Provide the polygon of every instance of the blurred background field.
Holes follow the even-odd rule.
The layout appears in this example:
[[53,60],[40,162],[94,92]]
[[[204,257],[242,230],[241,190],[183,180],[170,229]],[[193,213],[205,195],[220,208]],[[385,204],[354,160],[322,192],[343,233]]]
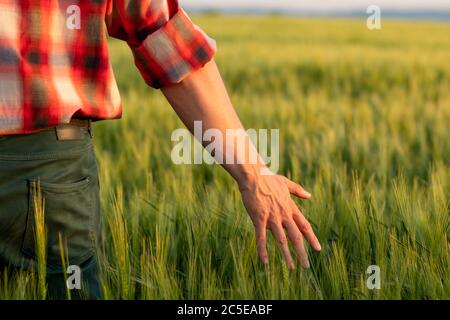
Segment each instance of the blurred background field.
[[[217,41],[219,49],[216,58],[235,106],[245,126],[249,128],[280,129],[280,172],[301,183],[314,195],[311,201],[298,203],[312,223],[324,249],[320,254],[311,253],[311,269],[288,272],[272,238],[270,238],[270,267],[265,269],[258,263],[252,225],[242,205],[237,187],[219,166],[197,165],[174,165],[171,161],[171,132],[182,125],[160,92],[147,88],[133,64],[129,50],[123,43],[111,41],[112,60],[124,103],[124,119],[95,124],[95,137],[100,168],[103,210],[108,241],[103,245],[107,256],[102,261],[105,271],[104,288],[105,298],[172,299],[450,299],[449,212],[450,177],[450,23],[385,21],[381,31],[368,31],[364,20],[338,19],[310,19],[275,16],[240,16],[196,15],[193,20]],[[381,290],[368,290],[366,268],[377,264],[381,270]],[[30,294],[23,286],[3,291],[5,296],[23,297]]]
[[[299,204],[311,220],[324,246],[322,254],[311,254],[312,268],[288,273],[273,243],[271,243],[271,267],[266,271],[258,264],[253,237],[253,228],[241,204],[238,189],[219,166],[174,166],[170,159],[172,130],[183,127],[160,93],[146,88],[132,64],[128,49],[120,43],[112,42],[113,63],[124,100],[124,120],[97,125],[96,136],[101,170],[105,216],[119,218],[110,228],[127,242],[128,249],[110,240],[108,264],[110,268],[108,291],[113,298],[126,292],[127,297],[166,299],[176,298],[286,298],[301,299],[380,298],[397,299],[450,298],[449,241],[450,141],[450,25],[441,23],[385,22],[381,31],[368,31],[363,20],[325,20],[278,17],[210,16],[195,16],[193,20],[217,41],[219,49],[216,58],[236,108],[246,128],[280,128],[281,172],[304,184],[313,194],[313,200]],[[373,264],[381,266],[382,288],[373,292],[366,288],[366,268]],[[127,225],[124,230],[117,223]]]

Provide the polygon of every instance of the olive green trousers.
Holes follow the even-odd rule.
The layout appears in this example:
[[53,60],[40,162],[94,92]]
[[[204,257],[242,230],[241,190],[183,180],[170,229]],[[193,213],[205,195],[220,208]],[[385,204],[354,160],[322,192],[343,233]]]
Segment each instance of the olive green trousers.
[[[36,239],[36,223],[43,220],[36,219],[37,205],[43,208],[46,231],[46,240],[44,244],[46,251],[46,268],[48,292],[48,298],[57,299],[64,299],[67,293],[66,276],[70,276],[63,267],[76,266],[81,272],[82,289],[74,289],[72,296],[82,296],[94,299],[100,298],[99,274],[96,256],[96,250],[101,232],[98,168],[90,128],[79,128],[83,133],[75,140],[58,140],[55,128],[49,130],[23,135],[0,136],[0,269],[37,271]],[[39,204],[35,200],[38,193],[42,194],[43,202]],[[63,265],[61,254],[61,247],[65,257]]]

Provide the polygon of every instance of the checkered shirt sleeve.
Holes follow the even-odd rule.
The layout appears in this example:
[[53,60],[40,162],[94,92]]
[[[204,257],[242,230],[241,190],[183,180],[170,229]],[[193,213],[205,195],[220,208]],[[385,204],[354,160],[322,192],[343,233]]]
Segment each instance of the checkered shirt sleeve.
[[106,23],[109,35],[127,42],[133,53],[136,65],[148,85],[155,88],[159,88],[180,82],[193,71],[199,69],[212,59],[216,51],[215,41],[207,36],[199,27],[194,24],[176,0],[111,0],[107,10]]

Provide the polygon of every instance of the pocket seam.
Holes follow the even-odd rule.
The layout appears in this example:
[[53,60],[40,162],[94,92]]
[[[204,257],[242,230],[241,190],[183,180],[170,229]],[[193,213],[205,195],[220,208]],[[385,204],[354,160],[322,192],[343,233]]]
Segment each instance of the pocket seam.
[[28,180],[31,184],[35,183],[39,183],[42,193],[61,194],[68,194],[76,192],[83,190],[90,185],[91,181],[90,177],[87,177],[75,182],[69,183],[54,183],[43,181],[33,178]]

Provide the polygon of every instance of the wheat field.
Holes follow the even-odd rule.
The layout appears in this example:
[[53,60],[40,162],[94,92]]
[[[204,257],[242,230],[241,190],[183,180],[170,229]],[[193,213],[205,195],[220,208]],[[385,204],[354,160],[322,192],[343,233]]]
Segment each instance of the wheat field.
[[[326,20],[289,18],[277,16],[259,17],[204,15],[193,18],[218,44],[217,61],[237,111],[247,128],[280,129],[280,173],[301,183],[314,195],[310,201],[296,201],[310,220],[323,248],[320,254],[310,252],[311,269],[289,272],[273,239],[269,237],[270,266],[266,269],[258,262],[252,225],[242,205],[237,187],[219,165],[174,165],[170,156],[174,143],[170,140],[172,131],[183,126],[159,91],[147,88],[135,68],[128,47],[117,41],[111,41],[112,60],[124,103],[123,120],[97,123],[94,130],[101,181],[102,204],[107,240],[101,247],[105,299],[450,299],[449,213],[450,172],[450,24],[441,23],[385,21],[381,31],[368,31],[363,20]],[[32,299],[40,297],[39,276],[20,274],[13,278],[0,280],[0,299]],[[366,268],[371,265],[380,266],[382,287],[378,290],[368,290]]]

